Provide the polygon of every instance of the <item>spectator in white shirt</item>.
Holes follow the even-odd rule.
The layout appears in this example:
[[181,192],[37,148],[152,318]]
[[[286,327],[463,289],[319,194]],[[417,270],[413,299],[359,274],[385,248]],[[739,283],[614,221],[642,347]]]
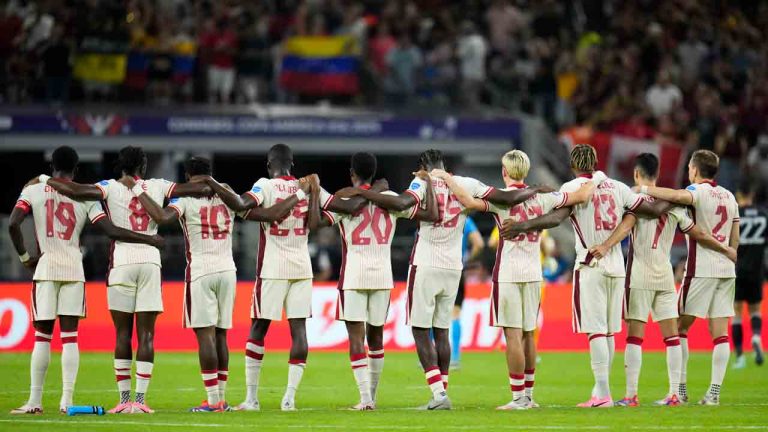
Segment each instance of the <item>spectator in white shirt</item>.
[[672,83],[669,74],[665,71],[661,71],[658,76],[655,84],[650,87],[646,93],[646,103],[655,117],[659,117],[670,113],[674,109],[682,104],[682,92],[676,85]]
[[471,22],[467,21],[462,24],[462,35],[458,42],[457,51],[457,55],[460,61],[460,68],[462,80],[462,92],[468,106],[472,107],[478,104],[483,83],[486,77],[485,61],[488,50],[487,44]]

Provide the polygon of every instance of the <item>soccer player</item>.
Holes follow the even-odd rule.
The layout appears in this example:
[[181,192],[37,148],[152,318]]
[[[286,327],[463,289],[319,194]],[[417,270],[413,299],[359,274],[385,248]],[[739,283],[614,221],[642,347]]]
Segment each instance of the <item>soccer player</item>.
[[[502,328],[506,339],[506,355],[512,399],[509,403],[498,407],[499,410],[518,410],[538,406],[533,400],[533,390],[536,354],[534,338],[541,298],[542,269],[540,263],[540,232],[530,232],[516,237],[508,241],[501,239],[498,245],[492,279],[491,304],[491,325]],[[585,182],[583,186],[573,193],[562,193],[558,192],[538,194],[515,206],[494,205],[473,197],[456,182],[453,177],[443,171],[435,170],[431,174],[444,180],[461,203],[468,209],[492,212],[497,226],[501,226],[503,218],[522,220],[544,214],[561,207],[577,205],[588,201],[595,189],[595,182]],[[529,188],[524,182],[530,169],[529,157],[521,150],[512,150],[502,157],[502,177],[508,191]]]
[[[116,332],[116,339],[114,355],[114,369],[120,400],[110,413],[153,413],[152,409],[146,404],[146,395],[152,374],[154,359],[154,335],[157,316],[163,311],[161,280],[161,258],[159,250],[154,246],[116,241],[111,244],[108,273],[106,277],[108,306]],[[117,166],[122,176],[118,179],[103,180],[94,185],[50,179],[47,183],[60,193],[72,199],[83,201],[98,200],[104,203],[107,216],[117,226],[138,233],[153,235],[157,233],[157,223],[151,219],[138,199],[130,189],[135,180],[146,176],[147,156],[140,147],[126,146],[119,151]],[[162,179],[149,179],[142,182],[147,194],[160,203],[172,197],[194,194],[208,194],[211,190],[203,184],[178,184]],[[136,353],[136,375],[135,400],[131,402],[132,339],[135,321],[138,349]]]
[[[411,325],[419,359],[424,369],[427,382],[432,393],[432,399],[422,408],[429,410],[444,410],[452,408],[447,392],[451,348],[448,335],[454,303],[463,266],[462,261],[461,241],[467,210],[450,191],[445,181],[433,178],[432,185],[438,202],[439,222],[421,222],[411,257],[408,278],[407,323]],[[422,179],[415,178],[407,191],[399,195],[392,195],[360,190],[361,196],[388,210],[402,211],[415,205],[420,205],[425,198],[426,188]],[[535,188],[522,191],[501,191],[487,186],[472,178],[454,176],[454,180],[474,197],[514,205],[533,196],[539,190]],[[434,169],[446,170],[440,150],[431,149],[421,153],[419,160],[419,168],[430,172]],[[434,343],[430,335],[431,329],[434,336]]]
[[[684,281],[679,293],[679,327],[683,359],[679,394],[680,400],[687,403],[687,370],[688,352],[687,333],[697,317],[709,319],[709,328],[714,344],[710,387],[698,404],[705,405],[719,405],[720,388],[724,378],[730,354],[728,335],[728,324],[730,317],[734,316],[735,264],[724,255],[706,248],[689,235],[688,240],[688,254]],[[685,189],[677,190],[652,186],[642,186],[640,191],[653,197],[681,205],[692,206],[692,220],[722,244],[738,249],[739,241],[739,216],[738,205],[732,193],[715,183],[719,162],[718,156],[709,150],[697,150],[692,155],[688,167],[688,175],[691,185]]]
[[[614,245],[618,244],[631,233],[626,269],[624,304],[624,316],[628,330],[625,353],[626,394],[623,399],[616,402],[616,406],[634,407],[639,405],[637,394],[642,358],[642,345],[647,318],[650,313],[654,321],[659,324],[666,348],[669,390],[665,398],[655,403],[659,405],[675,406],[680,404],[678,394],[682,357],[677,325],[678,312],[673,270],[669,258],[672,245],[677,228],[705,247],[727,255],[732,261],[736,260],[736,251],[720,243],[694,223],[683,207],[672,207],[668,212],[655,219],[638,218],[631,212],[626,213],[622,221],[610,237],[601,244],[590,248],[590,252],[598,259],[602,259]],[[654,154],[644,153],[637,156],[635,161],[634,178],[636,186],[654,186],[659,173],[659,160]]]
[[[431,182],[426,181],[426,207],[422,209],[416,206],[401,212],[390,212],[370,202],[358,212],[348,215],[323,210],[324,219],[320,220],[319,206],[310,203],[309,225],[311,230],[320,225],[338,225],[342,240],[342,264],[338,285],[339,295],[337,304],[336,319],[344,321],[348,330],[351,368],[359,390],[360,400],[353,410],[375,410],[375,400],[378,384],[383,368],[383,327],[386,322],[393,285],[390,253],[395,224],[398,218],[405,218],[428,221],[438,221],[437,205],[434,194],[431,190]],[[376,157],[370,153],[355,153],[351,158],[350,180],[355,188],[370,189],[377,167]],[[319,200],[319,188],[314,188],[311,200]],[[420,171],[421,179],[428,180],[428,173]],[[365,345],[366,339],[370,350],[366,361]]]
[[[575,332],[588,334],[591,363],[595,384],[591,398],[577,406],[586,408],[599,407],[604,408],[613,407],[609,384],[609,374],[615,348],[613,334],[621,330],[622,305],[625,271],[621,247],[615,246],[607,252],[603,259],[598,260],[587,250],[590,246],[601,243],[607,239],[616,227],[626,210],[657,217],[670,206],[661,200],[650,204],[622,183],[611,179],[606,179],[600,183],[591,199],[585,203],[568,208],[561,208],[539,217],[519,222],[509,219],[504,221],[501,231],[502,237],[508,241],[523,233],[527,233],[556,226],[570,216],[575,231],[577,255],[573,283],[573,324]],[[570,165],[577,177],[561,186],[560,192],[572,193],[596,174],[597,156],[594,148],[588,145],[576,145],[570,153]]]
[[[236,269],[232,254],[232,228],[235,212],[224,203],[219,194],[235,194],[224,185],[213,196],[201,198],[173,198],[167,207],[161,208],[143,188],[143,182],[130,185],[149,215],[160,225],[179,221],[185,236],[187,266],[184,305],[184,328],[193,328],[198,342],[201,373],[208,398],[200,405],[189,410],[193,412],[222,412],[231,410],[225,399],[228,376],[229,350],[227,343],[227,332],[232,326],[232,317],[236,287]],[[270,222],[284,218],[298,202],[295,195],[269,209],[254,209],[242,215],[251,220]],[[187,181],[191,183],[205,183],[212,173],[210,160],[199,157],[192,157],[185,163]],[[219,186],[218,182],[213,182],[214,188]]]
[[733,368],[740,369],[746,367],[746,361],[743,355],[743,330],[741,320],[745,302],[749,313],[752,336],[751,343],[757,365],[763,365],[764,359],[761,338],[762,319],[761,314],[761,305],[765,275],[764,271],[765,267],[764,262],[768,221],[768,211],[764,208],[757,206],[754,201],[754,195],[753,185],[745,180],[740,186],[736,195],[740,211],[740,237],[736,273],[735,314],[731,327],[736,356]]
[[[89,220],[112,239],[125,242],[142,243],[155,247],[163,247],[162,238],[156,235],[148,236],[117,227],[110,222],[99,203],[95,201],[79,202],[62,195],[45,182],[50,178],[42,174],[39,182],[25,187],[10,216],[9,233],[15,248],[25,266],[34,272],[32,296],[32,317],[35,330],[35,342],[31,359],[31,383],[29,400],[21,407],[13,410],[11,414],[33,414],[42,413],[42,394],[44,379],[50,360],[50,342],[55,322],[58,316],[63,346],[62,355],[62,371],[63,391],[60,403],[60,411],[64,412],[72,403],[74,387],[79,365],[79,354],[77,342],[78,319],[85,316],[85,298],[84,277],[79,239],[85,223]],[[78,155],[71,147],[61,146],[54,151],[52,157],[53,179],[70,183],[77,169]],[[21,224],[32,211],[40,256],[30,257],[25,247]]]

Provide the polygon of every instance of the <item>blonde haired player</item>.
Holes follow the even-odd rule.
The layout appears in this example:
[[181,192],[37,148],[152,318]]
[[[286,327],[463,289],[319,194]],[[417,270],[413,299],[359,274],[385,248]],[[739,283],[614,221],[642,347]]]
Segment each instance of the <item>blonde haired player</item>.
[[[541,298],[542,271],[539,257],[541,237],[539,232],[529,232],[509,240],[501,239],[497,249],[495,265],[492,276],[491,307],[491,325],[503,328],[507,345],[506,354],[512,401],[497,408],[503,410],[524,409],[537,406],[533,400],[533,388],[536,354],[533,332],[536,328]],[[452,192],[467,209],[492,212],[498,227],[506,217],[519,221],[547,213],[554,209],[580,204],[589,200],[595,189],[595,182],[585,182],[583,186],[573,193],[554,192],[537,194],[517,205],[509,206],[488,203],[484,200],[472,197],[451,175],[441,170],[433,170],[432,175],[445,181]],[[521,150],[513,150],[502,156],[502,178],[506,187],[505,191],[528,189],[524,181],[530,169],[529,157]],[[526,381],[530,382],[530,386],[526,388]]]
[[[626,393],[623,399],[616,402],[616,406],[634,407],[639,405],[637,394],[642,358],[642,345],[646,322],[650,313],[654,321],[659,324],[666,348],[669,389],[666,397],[655,404],[673,406],[680,404],[678,394],[682,361],[682,353],[677,325],[678,312],[673,270],[670,261],[670,252],[677,228],[704,246],[727,256],[732,260],[736,260],[736,250],[720,243],[693,222],[683,207],[674,207],[657,219],[639,218],[630,212],[625,215],[621,223],[609,238],[601,244],[590,248],[590,252],[598,259],[604,257],[611,248],[631,233],[631,237],[626,267],[627,275],[625,282],[624,315],[628,329],[625,352]],[[637,186],[654,187],[659,171],[659,160],[654,154],[645,153],[637,156],[635,160],[634,179]]]
[[[679,397],[687,402],[687,368],[688,352],[687,333],[697,317],[708,319],[710,333],[713,339],[711,382],[708,390],[700,401],[700,405],[719,405],[720,388],[724,378],[730,355],[728,328],[729,319],[734,316],[735,276],[735,264],[724,255],[703,247],[696,239],[688,236],[688,254],[684,280],[679,293],[679,309],[681,317],[679,323],[683,360]],[[707,150],[698,150],[692,154],[688,167],[688,175],[691,185],[685,189],[677,190],[651,186],[642,186],[640,192],[681,205],[690,206],[693,220],[720,243],[738,249],[740,233],[738,204],[732,193],[717,184],[714,180],[718,172],[719,160],[717,155]]]
[[[670,205],[660,201],[650,204],[623,184],[611,179],[606,179],[600,183],[590,200],[570,208],[561,208],[544,215],[524,221],[505,220],[501,229],[502,237],[509,240],[522,234],[556,226],[570,216],[576,238],[576,260],[573,283],[573,326],[575,332],[588,334],[591,363],[595,384],[590,400],[578,405],[585,408],[600,407],[605,408],[613,406],[609,384],[609,373],[614,351],[613,334],[621,330],[622,303],[625,271],[621,247],[615,246],[599,261],[587,249],[606,240],[617,226],[625,211],[629,210],[657,217]],[[570,159],[571,168],[577,178],[564,184],[559,191],[568,193],[575,192],[581,185],[594,177],[597,164],[597,156],[594,148],[587,145],[576,145],[571,152]]]
[[[29,401],[21,407],[13,410],[11,414],[33,414],[42,413],[42,394],[44,378],[50,361],[50,345],[55,319],[59,319],[62,343],[62,373],[63,389],[59,411],[64,412],[72,403],[75,382],[79,367],[78,332],[78,320],[86,315],[84,276],[79,239],[87,219],[114,240],[136,243],[143,243],[158,248],[164,244],[158,235],[148,236],[117,227],[111,223],[97,201],[75,201],[59,193],[51,186],[45,183],[52,178],[42,174],[37,182],[24,188],[10,216],[9,233],[15,248],[25,266],[34,272],[32,296],[32,317],[35,330],[35,342],[31,359],[31,380]],[[72,147],[63,146],[56,149],[52,156],[53,178],[61,182],[71,182],[76,171],[79,156]],[[30,257],[24,245],[21,224],[31,211],[33,215],[36,235],[40,256]]]

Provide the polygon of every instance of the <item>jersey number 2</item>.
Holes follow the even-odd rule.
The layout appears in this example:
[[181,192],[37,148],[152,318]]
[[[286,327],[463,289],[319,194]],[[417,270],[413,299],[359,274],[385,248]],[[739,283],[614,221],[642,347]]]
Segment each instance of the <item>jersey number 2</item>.
[[74,232],[76,224],[76,217],[73,204],[68,202],[59,202],[57,206],[54,201],[55,200],[50,199],[45,202],[46,212],[46,237],[54,237],[54,217],[59,223],[64,230],[56,232],[59,239],[66,240],[70,240]]
[[[393,228],[392,222],[387,211],[375,206],[372,215],[368,207],[364,207],[359,214],[364,218],[357,227],[352,232],[352,245],[369,245],[372,238],[363,236],[363,232],[370,224],[377,244],[387,244]],[[381,223],[382,219],[384,222],[384,227],[382,228]]]
[[712,234],[715,239],[722,244],[725,241],[726,237],[724,234],[720,234],[721,230],[727,221],[728,219],[727,208],[723,205],[719,205],[716,210],[716,215],[720,216],[720,219],[713,229]]

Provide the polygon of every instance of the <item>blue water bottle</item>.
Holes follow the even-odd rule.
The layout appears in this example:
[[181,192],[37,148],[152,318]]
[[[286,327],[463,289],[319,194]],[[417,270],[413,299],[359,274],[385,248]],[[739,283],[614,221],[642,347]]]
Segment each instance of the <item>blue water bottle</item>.
[[67,408],[67,416],[84,415],[104,415],[105,412],[103,406],[71,406]]

